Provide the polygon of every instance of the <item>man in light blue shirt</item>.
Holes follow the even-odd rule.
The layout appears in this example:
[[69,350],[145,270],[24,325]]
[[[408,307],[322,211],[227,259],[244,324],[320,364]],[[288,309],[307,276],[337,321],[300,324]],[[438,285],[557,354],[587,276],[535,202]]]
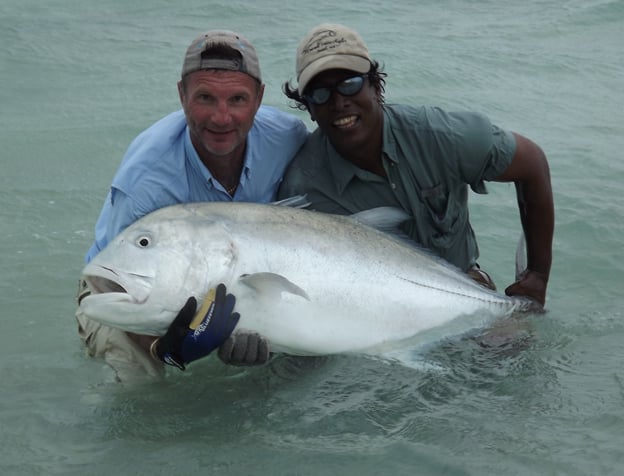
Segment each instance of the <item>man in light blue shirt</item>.
[[[163,207],[180,203],[204,201],[241,201],[266,203],[274,200],[285,169],[306,139],[309,132],[303,122],[291,115],[261,104],[264,90],[255,48],[241,35],[230,31],[212,30],[196,38],[186,51],[178,90],[183,110],[168,115],[144,131],[131,143],[115,176],[96,225],[95,240],[85,258],[88,262],[119,233],[142,216]],[[163,374],[163,361],[182,368],[189,361],[182,361],[170,348],[178,348],[179,341],[172,347],[166,337],[142,336],[103,326],[85,317],[79,306],[76,315],[79,326],[79,333],[91,356],[103,357],[115,371],[118,379],[127,380],[143,375],[157,376]],[[224,362],[238,364],[254,364],[268,358],[268,347],[260,338],[238,332],[219,347],[219,356]],[[212,351],[214,347],[187,353],[196,359]],[[213,305],[223,309],[224,291],[216,294]],[[78,302],[91,291],[82,282]],[[179,313],[194,313],[196,308],[188,305]],[[229,320],[232,308],[222,316]],[[207,336],[206,341],[214,341],[214,336]]]
[[128,148],[122,163],[115,176],[96,225],[95,240],[84,259],[88,262],[125,228],[138,219],[154,210],[178,203],[210,201],[234,201],[267,203],[275,200],[276,192],[286,167],[307,136],[307,130],[304,124],[293,116],[268,106],[260,106],[247,136],[243,167],[237,186],[230,194],[202,162],[191,141],[190,133],[183,111],[177,111],[160,120],[139,135]]

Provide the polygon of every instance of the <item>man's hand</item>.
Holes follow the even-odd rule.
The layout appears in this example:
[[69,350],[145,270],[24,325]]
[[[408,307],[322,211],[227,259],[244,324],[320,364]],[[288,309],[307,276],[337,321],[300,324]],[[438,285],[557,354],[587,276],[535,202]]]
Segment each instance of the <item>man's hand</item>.
[[545,297],[548,280],[547,276],[545,274],[527,269],[520,274],[518,281],[506,288],[505,293],[509,296],[525,296],[531,298],[543,307],[545,303]]
[[229,337],[219,348],[218,356],[223,363],[231,365],[242,366],[252,366],[265,364],[270,359],[269,345],[268,341],[257,333],[253,333],[241,330]]
[[150,348],[150,352],[153,356],[169,365],[175,366],[184,371],[187,364],[207,355],[220,346],[228,339],[238,322],[240,315],[233,311],[235,303],[235,297],[231,294],[226,294],[225,285],[219,284],[216,289],[209,292],[200,309],[196,312],[196,301],[195,297],[190,297],[170,326],[166,334],[153,342]]

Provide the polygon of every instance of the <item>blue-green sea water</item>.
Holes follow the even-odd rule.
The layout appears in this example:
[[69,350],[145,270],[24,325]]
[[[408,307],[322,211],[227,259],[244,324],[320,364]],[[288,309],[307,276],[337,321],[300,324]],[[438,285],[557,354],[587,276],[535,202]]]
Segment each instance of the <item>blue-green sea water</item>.
[[[259,1],[4,0],[0,5],[0,469],[1,475],[491,475],[615,475],[624,472],[624,2],[620,0],[493,0],[297,1]],[[257,46],[266,84],[265,103],[291,111],[280,85],[294,76],[294,51],[306,30],[323,21],[342,22],[358,30],[387,73],[386,101],[484,111],[497,124],[526,135],[542,146],[550,161],[557,217],[547,315],[528,318],[532,338],[513,352],[488,351],[466,339],[433,346],[425,356],[429,365],[418,369],[356,356],[338,356],[301,362],[281,357],[262,369],[225,368],[215,357],[195,364],[186,373],[173,373],[162,383],[129,388],[115,383],[107,366],[84,355],[73,318],[75,286],[106,190],[130,140],[154,121],[178,107],[176,85],[184,48],[198,33],[211,28],[237,29]],[[488,196],[471,197],[471,213],[482,253],[481,263],[502,288],[512,281],[515,244],[520,232],[513,185],[493,184]]]

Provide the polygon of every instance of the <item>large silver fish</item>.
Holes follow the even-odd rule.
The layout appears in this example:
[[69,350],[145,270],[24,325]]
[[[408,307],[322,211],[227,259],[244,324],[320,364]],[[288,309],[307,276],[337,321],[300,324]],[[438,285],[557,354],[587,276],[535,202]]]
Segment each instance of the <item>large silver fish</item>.
[[[275,205],[218,202],[176,205],[153,212],[131,225],[118,236],[84,268],[83,274],[92,294],[80,302],[85,315],[104,324],[140,334],[163,335],[189,296],[202,300],[210,288],[222,283],[237,297],[235,310],[242,314],[237,329],[256,331],[269,339],[272,351],[301,355],[319,355],[346,352],[374,353],[397,342],[439,329],[460,333],[496,318],[532,309],[532,302],[522,298],[511,298],[486,289],[449,264],[411,245],[352,218]],[[400,222],[405,216],[388,219]]]

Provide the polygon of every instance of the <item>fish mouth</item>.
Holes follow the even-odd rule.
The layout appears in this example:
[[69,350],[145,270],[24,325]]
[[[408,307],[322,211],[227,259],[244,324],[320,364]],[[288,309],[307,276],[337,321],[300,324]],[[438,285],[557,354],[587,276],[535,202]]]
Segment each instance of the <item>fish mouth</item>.
[[82,278],[86,283],[91,295],[97,295],[106,294],[109,300],[116,295],[119,300],[127,302],[131,301],[137,304],[143,304],[149,297],[152,286],[152,279],[148,276],[132,273],[123,272],[99,265],[95,264],[88,264],[83,271]]

